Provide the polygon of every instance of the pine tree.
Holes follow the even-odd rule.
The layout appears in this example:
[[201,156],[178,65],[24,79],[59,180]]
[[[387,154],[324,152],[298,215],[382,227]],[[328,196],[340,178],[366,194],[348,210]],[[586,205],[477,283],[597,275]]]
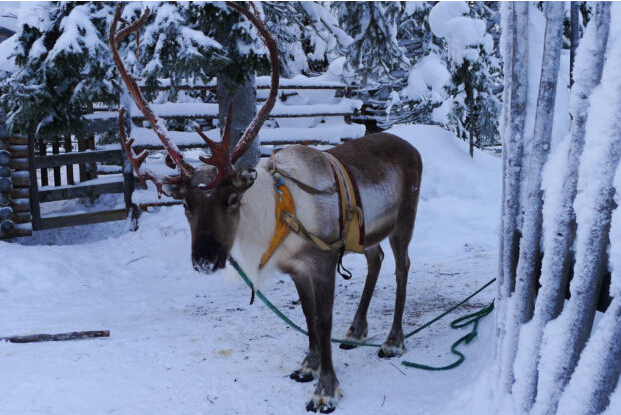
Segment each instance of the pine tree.
[[53,2],[46,5],[50,24],[43,29],[25,24],[17,30],[18,46],[15,52],[16,65],[20,68],[0,83],[2,96],[0,100],[2,107],[8,114],[7,125],[13,131],[26,132],[35,131],[39,137],[46,138],[72,131],[79,132],[82,128],[81,114],[88,112],[92,102],[112,104],[118,102],[119,87],[105,39],[107,31],[107,18],[112,12],[109,4],[98,2],[85,3],[69,2]]

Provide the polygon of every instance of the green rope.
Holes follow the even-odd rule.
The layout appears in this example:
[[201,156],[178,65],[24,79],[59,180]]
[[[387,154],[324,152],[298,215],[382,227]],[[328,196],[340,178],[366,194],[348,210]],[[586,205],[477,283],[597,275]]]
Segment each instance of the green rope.
[[[402,362],[405,366],[419,368],[427,370],[445,370],[453,368],[461,364],[465,359],[464,355],[455,349],[456,347],[463,342],[469,343],[477,335],[478,321],[493,310],[493,302],[487,307],[474,313],[463,316],[455,320],[450,324],[452,328],[460,328],[468,325],[474,323],[474,327],[470,333],[460,339],[451,346],[451,352],[461,357],[456,362],[448,366],[439,368],[408,362],[406,361]],[[452,312],[492,284],[497,279],[493,278],[479,289],[456,305],[452,307],[433,319],[404,336],[406,339],[423,330]],[[256,290],[256,295],[262,300],[264,304],[293,329],[307,336],[308,332],[293,322],[262,294],[261,290]],[[381,347],[381,344],[362,342],[340,339],[330,338],[333,343],[355,346],[372,347]],[[246,284],[254,291],[253,284],[239,265],[232,257],[229,257],[229,262],[235,269]],[[463,324],[462,321],[469,321]]]
[[437,367],[406,361],[402,361],[401,364],[409,367],[421,369],[429,371],[437,371],[453,369],[461,364],[465,360],[465,356],[456,348],[462,343],[468,344],[478,335],[478,324],[481,319],[490,313],[494,308],[494,302],[492,301],[488,306],[478,311],[461,317],[451,322],[450,327],[454,329],[462,328],[472,324],[473,326],[471,332],[459,339],[451,345],[451,353],[459,357],[456,361],[448,365]]

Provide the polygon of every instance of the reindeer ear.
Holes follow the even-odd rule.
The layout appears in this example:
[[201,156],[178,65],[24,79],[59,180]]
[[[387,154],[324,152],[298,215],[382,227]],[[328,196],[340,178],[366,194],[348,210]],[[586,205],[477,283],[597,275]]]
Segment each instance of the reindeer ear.
[[256,179],[257,178],[257,174],[256,170],[251,168],[247,168],[239,171],[236,171],[232,181],[233,186],[239,190],[244,191],[251,187]]

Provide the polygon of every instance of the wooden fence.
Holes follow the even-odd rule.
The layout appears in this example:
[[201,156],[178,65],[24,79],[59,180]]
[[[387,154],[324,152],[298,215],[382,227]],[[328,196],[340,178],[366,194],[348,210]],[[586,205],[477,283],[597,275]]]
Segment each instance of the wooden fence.
[[[156,205],[171,205],[179,202],[165,198],[157,200],[154,192],[140,189],[134,178],[129,164],[119,145],[110,145],[98,149],[95,145],[95,133],[117,132],[118,124],[118,110],[95,111],[85,116],[87,136],[72,142],[72,134],[58,137],[47,143],[37,140],[32,136],[8,136],[0,118],[0,238],[31,235],[32,231],[126,219],[132,207],[147,208]],[[351,91],[341,83],[320,81],[303,80],[282,80],[277,103],[266,126],[259,133],[263,156],[270,154],[274,147],[291,144],[333,145],[364,134],[364,126],[351,123],[351,119],[363,103],[349,98]],[[165,120],[193,118],[211,126],[218,115],[218,106],[214,103],[169,103],[152,105],[155,112]],[[83,198],[95,199],[101,194],[123,194],[124,207],[104,210],[70,213],[45,213],[46,203]],[[132,131],[136,149],[164,149],[151,128],[134,127]],[[182,150],[207,148],[204,142],[195,132],[171,131],[171,138]],[[257,101],[264,101],[269,86],[267,77],[258,77],[257,82]],[[215,91],[215,85],[176,86],[180,90],[204,90]],[[309,93],[313,95],[325,94],[326,102],[309,102],[304,96]],[[135,109],[130,108],[130,114],[138,127],[145,118]],[[206,135],[219,142],[219,128],[207,128]],[[306,127],[290,127],[290,120],[300,120]],[[171,88],[163,81],[159,89],[166,90]],[[136,185],[142,195],[137,198],[134,189]],[[74,165],[78,166],[78,178],[74,173]]]

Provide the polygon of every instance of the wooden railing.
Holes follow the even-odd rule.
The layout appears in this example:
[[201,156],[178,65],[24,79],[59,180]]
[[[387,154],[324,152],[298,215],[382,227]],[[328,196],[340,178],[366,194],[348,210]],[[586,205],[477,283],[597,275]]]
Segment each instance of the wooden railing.
[[[118,125],[118,110],[113,109],[85,115],[87,136],[72,142],[72,135],[60,136],[46,143],[33,137],[9,136],[0,121],[0,238],[30,235],[31,231],[125,219],[134,205],[145,209],[151,206],[173,205],[179,202],[168,198],[157,199],[154,191],[142,191],[134,194],[135,180],[120,146],[111,145],[106,149],[96,149],[94,137],[96,133],[116,132]],[[316,82],[306,79],[285,80],[281,81],[279,101],[271,113],[269,123],[259,133],[263,156],[270,155],[274,147],[292,144],[333,145],[364,134],[364,126],[350,123],[352,116],[360,108],[361,102],[349,98],[351,90],[339,82]],[[61,212],[56,214],[42,213],[41,206],[47,203],[82,198],[94,199],[103,194],[120,194],[124,195],[124,208],[74,213]],[[218,105],[214,103],[180,104],[152,104],[153,109],[164,119],[203,119],[202,125],[211,125],[218,116]],[[131,136],[136,139],[134,149],[162,149],[161,144],[150,128],[134,127]],[[181,150],[206,148],[204,141],[194,132],[171,131],[171,137]],[[291,105],[296,100],[301,101],[311,90],[316,90],[335,102],[317,103],[309,105]],[[258,100],[263,101],[269,87],[267,78],[259,77],[257,81]],[[177,90],[215,90],[215,84],[177,86]],[[303,128],[286,126],[293,119],[306,120],[309,126]],[[219,142],[219,128],[207,128],[206,135]],[[134,122],[140,126],[144,118],[137,110],[130,109]],[[158,89],[167,90],[170,86],[163,82]],[[79,177],[74,177],[74,166],[78,166]],[[331,98],[338,93],[340,98]]]

